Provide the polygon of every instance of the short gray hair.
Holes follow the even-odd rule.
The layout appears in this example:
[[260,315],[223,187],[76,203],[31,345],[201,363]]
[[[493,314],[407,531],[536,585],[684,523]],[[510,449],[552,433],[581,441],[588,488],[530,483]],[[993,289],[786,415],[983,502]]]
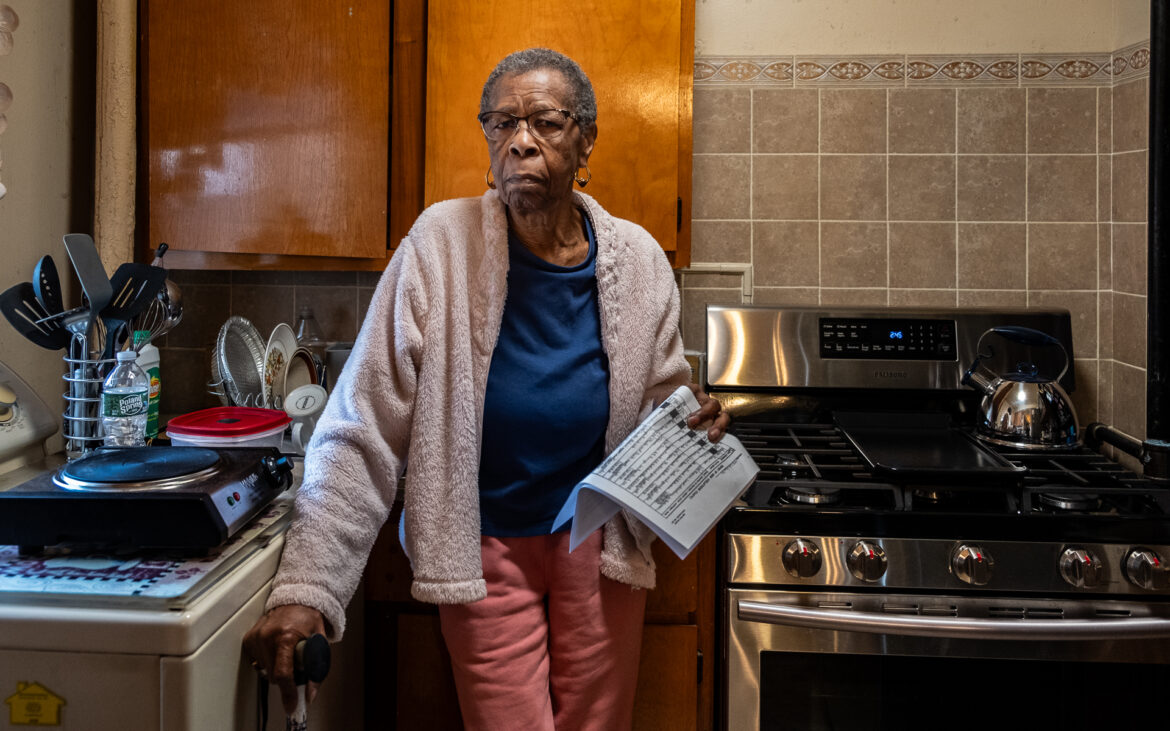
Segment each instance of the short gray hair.
[[511,53],[499,62],[490,74],[483,87],[480,105],[480,113],[488,112],[499,82],[504,76],[546,69],[560,72],[569,85],[571,97],[568,101],[580,128],[591,131],[596,124],[597,114],[596,98],[589,78],[575,61],[561,53],[547,48],[531,48]]

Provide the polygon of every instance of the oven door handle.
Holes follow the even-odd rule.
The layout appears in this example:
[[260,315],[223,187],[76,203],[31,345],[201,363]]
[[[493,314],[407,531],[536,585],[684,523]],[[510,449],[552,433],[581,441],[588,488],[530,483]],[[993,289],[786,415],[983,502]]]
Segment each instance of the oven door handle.
[[1170,637],[1170,619],[1151,617],[1125,619],[1005,620],[942,618],[832,610],[759,602],[740,599],[737,603],[738,618],[745,621],[826,630],[958,639],[992,639],[1041,641],[1064,640],[1109,640]]

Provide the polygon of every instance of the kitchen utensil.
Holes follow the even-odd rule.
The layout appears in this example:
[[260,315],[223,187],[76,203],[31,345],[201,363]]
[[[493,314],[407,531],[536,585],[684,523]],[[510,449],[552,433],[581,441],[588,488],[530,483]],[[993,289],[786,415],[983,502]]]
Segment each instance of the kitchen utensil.
[[102,359],[112,358],[122,339],[122,328],[152,302],[157,298],[165,283],[166,271],[160,268],[133,263],[121,264],[110,282],[115,293],[109,304],[101,311],[100,316],[106,328],[106,336]]
[[293,419],[291,430],[291,438],[293,443],[301,453],[305,451],[320,416],[328,399],[328,395],[322,386],[315,384],[307,384],[289,391],[283,407],[285,412]]
[[[977,427],[977,436],[990,443],[1030,450],[1057,449],[1078,446],[1082,440],[1078,430],[1075,410],[1068,395],[1059,383],[1070,363],[1068,352],[1059,340],[1048,334],[1023,326],[1000,326],[990,328],[981,335],[976,346],[976,357],[963,376],[963,383],[984,394],[980,408],[980,422]],[[985,339],[990,335],[997,335],[1012,343],[1025,346],[1058,349],[1064,360],[1060,372],[1054,379],[1042,375],[1033,361],[1019,360],[1013,370],[990,378],[979,371],[981,362],[993,356],[994,350],[985,349]]]
[[48,314],[36,296],[33,285],[29,282],[21,282],[4,291],[0,296],[0,311],[9,322],[19,333],[38,346],[52,350],[64,349],[70,343],[70,336],[59,320],[48,319]]
[[[165,290],[160,299],[166,303],[169,308],[176,308],[181,314],[182,304],[182,295],[181,290],[176,283],[168,277]],[[151,264],[152,266],[162,268],[162,261],[164,256],[168,249],[168,244],[162,241],[157,248],[155,257]]]
[[263,357],[263,394],[265,405],[275,408],[281,408],[286,392],[286,378],[290,363],[298,346],[296,337],[291,327],[285,323],[280,323],[273,330],[267,343]]
[[262,405],[264,394],[263,383],[265,346],[259,333],[249,320],[239,316],[232,316],[225,321],[219,332],[213,354],[215,362],[213,386],[221,387],[230,405],[247,406]]
[[113,289],[92,238],[86,234],[68,234],[63,237],[64,244],[84,292],[89,301],[91,314],[95,319],[99,312],[107,306],[113,293]]
[[322,634],[314,634],[308,638],[297,643],[294,649],[294,678],[297,688],[297,706],[293,714],[286,717],[286,731],[306,731],[308,723],[307,714],[308,710],[306,694],[306,687],[309,682],[320,684],[327,676],[331,664],[330,645]]
[[50,315],[62,312],[64,308],[62,297],[61,285],[57,268],[51,256],[45,255],[38,262],[34,270],[33,285],[35,293],[45,310]]

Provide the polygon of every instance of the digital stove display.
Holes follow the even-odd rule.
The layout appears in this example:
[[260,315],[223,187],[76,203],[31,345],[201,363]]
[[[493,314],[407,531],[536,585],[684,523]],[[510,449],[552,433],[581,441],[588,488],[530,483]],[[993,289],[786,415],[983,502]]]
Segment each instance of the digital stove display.
[[935,360],[954,361],[956,357],[955,323],[951,320],[931,319],[844,318],[820,317],[819,340],[821,358],[892,360]]

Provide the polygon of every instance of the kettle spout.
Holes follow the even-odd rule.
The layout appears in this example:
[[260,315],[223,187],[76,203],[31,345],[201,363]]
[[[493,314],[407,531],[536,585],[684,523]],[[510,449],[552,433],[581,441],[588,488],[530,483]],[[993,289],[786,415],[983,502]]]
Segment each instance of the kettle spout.
[[962,379],[962,383],[971,387],[987,396],[992,396],[995,392],[995,387],[991,380],[982,374],[976,371],[974,367],[966,371]]

